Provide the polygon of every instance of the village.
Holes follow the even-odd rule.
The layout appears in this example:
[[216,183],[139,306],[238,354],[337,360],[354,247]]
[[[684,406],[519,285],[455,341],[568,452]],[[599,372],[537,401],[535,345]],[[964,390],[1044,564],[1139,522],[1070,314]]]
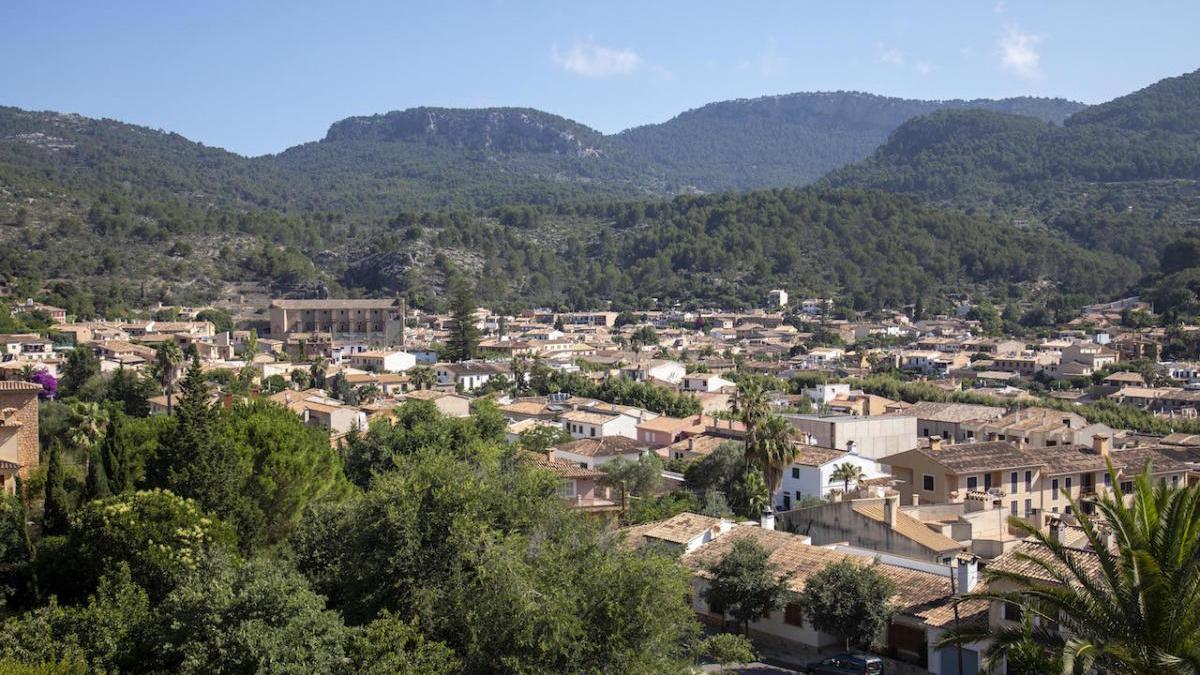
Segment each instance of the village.
[[[1130,313],[1150,310],[1135,298],[1088,308],[1079,319],[1046,336],[991,336],[967,314],[915,319],[898,310],[864,322],[835,319],[829,298],[790,302],[786,290],[775,290],[756,311],[524,312],[508,317],[470,306],[469,358],[445,359],[461,330],[460,317],[410,310],[402,299],[272,299],[263,307],[234,307],[236,325],[222,332],[205,316],[210,307],[156,307],[149,313],[167,319],[73,321],[64,310],[30,300],[12,304],[13,317],[38,316],[49,329],[1,336],[0,484],[8,492],[38,468],[38,401],[55,397],[58,382],[88,362],[94,378],[129,372],[151,380],[161,393],[148,398],[149,415],[171,414],[176,380],[162,372],[194,358],[214,384],[212,404],[229,407],[249,399],[269,399],[325,433],[335,449],[373,425],[390,423],[408,401],[428,402],[447,417],[466,418],[485,402],[503,416],[510,444],[558,477],[563,503],[612,529],[631,547],[667,546],[694,575],[692,606],[702,622],[721,627],[730,618],[704,600],[713,565],[743,539],[758,543],[796,591],[829,564],[848,559],[872,565],[895,585],[894,605],[880,653],[894,666],[938,673],[978,672],[984,643],[958,649],[934,645],[957,622],[985,621],[997,629],[1021,621],[1006,603],[955,599],[981,589],[982,570],[1021,566],[1037,545],[1008,518],[1019,517],[1095,564],[1071,504],[1089,512],[1097,495],[1132,492],[1134,478],[1148,467],[1154,482],[1181,488],[1200,478],[1200,362],[1164,360],[1167,337],[1160,327],[1128,328]],[[818,630],[790,603],[747,627],[756,642],[793,663],[838,646],[838,638]],[[785,445],[766,463],[775,478],[761,487],[697,477],[723,457],[749,455],[771,433]],[[1138,429],[1110,423],[1113,410],[1129,410]]]

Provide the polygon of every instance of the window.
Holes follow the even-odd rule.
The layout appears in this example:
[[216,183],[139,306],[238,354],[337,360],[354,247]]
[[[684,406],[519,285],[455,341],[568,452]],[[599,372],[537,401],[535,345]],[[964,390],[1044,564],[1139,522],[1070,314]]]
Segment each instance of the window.
[[1133,481],[1122,481],[1120,485],[1121,491],[1125,493],[1129,493],[1133,491]]
[[1071,491],[1072,487],[1072,478],[1070,477],[1066,477],[1065,480],[1065,488],[1068,493]]
[[1018,515],[1018,501],[1013,499],[1010,503],[1010,514],[1014,516]]
[[1027,517],[1032,514],[1032,499],[1024,499],[1024,515]]
[[1112,485],[1112,475],[1106,472],[1103,475],[1104,481],[1104,485],[1110,489]]
[[993,482],[991,473],[986,473],[988,474],[984,474],[984,490],[991,490]]
[[934,490],[934,477],[928,474],[924,474],[922,478],[922,487],[924,491],[928,491],[930,492]]
[[595,437],[596,435],[596,429],[592,426],[589,430],[590,432],[590,436]]
[[797,467],[793,467],[791,471],[793,480],[794,479],[799,479],[800,477],[800,469]]
[[928,437],[932,434],[930,434],[930,429],[928,428],[923,428],[923,432],[922,435],[926,437]]
[[1178,486],[1179,480],[1179,476],[1177,475],[1172,475],[1171,479],[1173,488],[1177,488]]
[[1008,603],[1007,601],[1004,605],[1004,619],[1008,621],[1017,622],[1021,621],[1023,612],[1021,607],[1014,603]]
[[804,626],[803,613],[799,604],[795,603],[788,603],[785,607],[785,623],[790,625],[799,626]]
[[1053,513],[1057,514],[1059,512],[1059,508],[1057,507],[1052,507],[1052,513]]
[[967,478],[967,490],[973,490],[977,489],[978,485],[978,479],[975,475]]
[[1018,472],[1013,471],[1010,475],[1010,492],[1014,494],[1018,492]]
[[1052,500],[1056,502],[1059,498],[1059,479],[1053,479],[1051,483],[1052,496]]
[[1028,492],[1032,491],[1032,471],[1026,470],[1024,474],[1025,491]]

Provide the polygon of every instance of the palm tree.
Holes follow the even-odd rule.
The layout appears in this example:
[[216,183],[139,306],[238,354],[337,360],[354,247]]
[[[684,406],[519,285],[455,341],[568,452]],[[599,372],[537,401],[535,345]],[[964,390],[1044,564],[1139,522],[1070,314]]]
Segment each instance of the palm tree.
[[1060,631],[1029,631],[1010,629],[992,632],[975,625],[949,631],[937,646],[963,644],[982,636],[992,642],[985,656],[993,660],[1036,646],[1061,659],[1062,672],[1146,673],[1200,673],[1200,485],[1178,489],[1151,482],[1149,466],[1136,478],[1134,492],[1126,497],[1110,461],[1108,468],[1114,489],[1102,493],[1093,504],[1096,515],[1085,513],[1078,501],[1063,491],[1087,541],[1087,549],[1068,547],[1024,519],[1011,517],[1008,524],[1030,538],[1030,543],[1010,554],[1011,566],[1000,559],[985,570],[990,588],[1015,588],[1009,591],[984,591],[966,596],[1010,603],[1037,618],[1040,625],[1060,625]]
[[71,410],[71,425],[67,435],[72,445],[79,449],[86,467],[93,448],[104,435],[108,420],[108,415],[106,409],[96,402],[79,402],[72,403]]
[[173,409],[173,395],[175,384],[179,378],[184,357],[179,345],[173,341],[167,341],[160,344],[156,352],[155,365],[159,382],[167,401],[167,414],[171,416]]
[[436,374],[432,368],[428,366],[417,366],[410,369],[408,373],[410,380],[417,389],[428,389],[433,387],[436,383],[437,379]]
[[858,465],[851,462],[846,462],[835,466],[830,476],[830,483],[834,483],[840,481],[843,483],[843,494],[848,494],[850,482],[858,483],[865,480],[866,476],[862,468]]
[[761,469],[770,500],[773,501],[775,493],[780,489],[785,471],[796,460],[797,448],[793,439],[795,430],[787,420],[777,415],[771,415],[762,423],[757,444],[753,449],[747,446],[747,457]]
[[369,383],[358,387],[357,392],[360,403],[369,403],[378,399],[382,392],[376,384],[372,383]]
[[769,413],[769,405],[766,393],[761,384],[754,380],[744,380],[737,388],[732,400],[732,410],[740,419],[746,427],[746,432],[745,440],[748,453],[755,452],[757,447],[760,428]]

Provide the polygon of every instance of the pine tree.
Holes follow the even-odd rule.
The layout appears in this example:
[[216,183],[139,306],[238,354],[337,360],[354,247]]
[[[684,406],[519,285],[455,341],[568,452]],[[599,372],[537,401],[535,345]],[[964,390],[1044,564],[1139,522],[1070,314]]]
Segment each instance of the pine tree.
[[445,358],[450,361],[461,361],[477,357],[480,336],[474,315],[476,308],[475,299],[466,281],[456,276],[452,284],[452,294],[451,309],[455,324],[447,342]]
[[67,529],[69,524],[70,506],[70,498],[64,486],[64,472],[61,459],[62,448],[60,443],[56,440],[50,446],[46,479],[43,518],[43,532],[48,535],[63,534]]

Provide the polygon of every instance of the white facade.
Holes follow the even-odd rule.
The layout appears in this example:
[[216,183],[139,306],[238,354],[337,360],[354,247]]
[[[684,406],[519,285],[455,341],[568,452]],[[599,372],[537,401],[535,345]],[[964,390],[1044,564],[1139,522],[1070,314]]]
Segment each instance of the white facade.
[[573,439],[594,438],[609,436],[621,436],[636,440],[638,419],[629,415],[621,414],[606,416],[604,420],[594,420],[586,418],[598,416],[594,414],[581,415],[575,418],[569,414],[563,416],[562,421],[563,426],[571,435]]
[[726,387],[732,387],[736,385],[733,382],[717,375],[713,374],[693,374],[685,377],[683,381],[683,390],[691,392],[712,392],[719,391]]
[[801,498],[810,496],[825,498],[834,489],[841,490],[844,485],[840,482],[831,482],[831,476],[838,465],[849,462],[861,468],[867,479],[877,478],[887,475],[879,464],[873,460],[851,453],[847,453],[818,466],[795,464],[785,470],[780,490],[776,497],[776,507],[781,510],[787,510]]
[[803,390],[805,395],[818,405],[825,404],[840,396],[844,397],[848,397],[850,393],[850,385],[846,383],[819,384],[818,386]]
[[416,366],[416,356],[407,352],[399,351],[382,352],[378,351],[368,351],[360,353],[352,354],[350,358],[352,365],[357,368],[379,372],[389,372],[393,373],[402,372]]
[[788,295],[786,291],[781,289],[772,289],[768,295],[768,304],[773,307],[782,307],[788,305]]

